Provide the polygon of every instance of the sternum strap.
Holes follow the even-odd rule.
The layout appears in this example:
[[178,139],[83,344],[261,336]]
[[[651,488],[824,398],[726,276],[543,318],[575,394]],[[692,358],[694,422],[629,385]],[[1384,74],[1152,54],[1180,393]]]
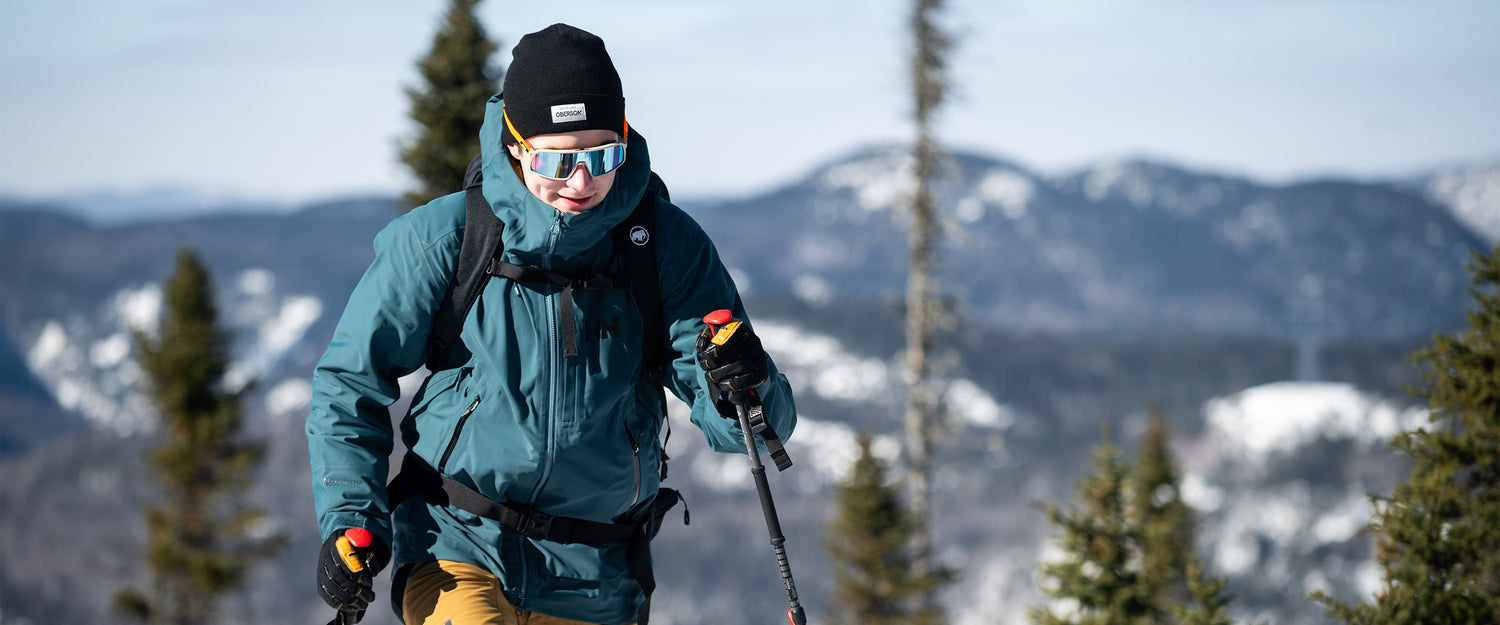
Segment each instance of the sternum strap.
[[517,282],[538,282],[563,287],[560,296],[560,329],[565,357],[575,357],[579,355],[573,293],[574,288],[598,290],[627,289],[630,281],[624,274],[593,273],[580,277],[532,266],[522,266],[493,259],[486,271],[491,274],[505,277]]

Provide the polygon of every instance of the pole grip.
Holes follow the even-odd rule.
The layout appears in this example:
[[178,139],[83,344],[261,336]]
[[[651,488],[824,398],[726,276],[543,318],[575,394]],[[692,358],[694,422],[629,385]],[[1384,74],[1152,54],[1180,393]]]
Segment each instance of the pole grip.
[[352,528],[345,531],[336,542],[336,549],[345,566],[350,572],[357,573],[364,571],[366,567],[365,563],[355,550],[367,547],[373,542],[373,534],[364,528]]

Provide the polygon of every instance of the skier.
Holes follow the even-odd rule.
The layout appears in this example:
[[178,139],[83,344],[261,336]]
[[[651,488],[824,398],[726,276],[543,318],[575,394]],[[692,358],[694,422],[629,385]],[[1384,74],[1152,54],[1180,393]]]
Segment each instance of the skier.
[[[627,123],[621,81],[600,37],[558,23],[520,38],[500,94],[489,100],[481,135],[482,199],[501,222],[501,276],[485,282],[453,346],[435,350],[428,341],[463,247],[466,193],[451,193],[396,219],[375,237],[375,259],[353,291],[326,352],[316,367],[307,427],[315,502],[323,544],[317,568],[318,593],[349,620],[357,620],[373,598],[372,576],[392,562],[392,601],[405,623],[645,623],[653,584],[647,543],[677,493],[659,487],[666,459],[659,438],[665,420],[664,387],[691,406],[691,418],[714,451],[745,453],[744,439],[731,399],[760,403],[772,433],[789,437],[796,422],[792,392],[747,322],[716,337],[701,320],[706,312],[728,308],[738,322],[747,318],[738,294],[710,239],[690,217],[664,200],[653,202],[648,145]],[[655,249],[656,275],[627,278],[659,285],[659,302],[644,302],[605,276],[619,274],[624,246],[649,244]],[[394,433],[387,409],[401,395],[397,380],[426,364],[435,371],[417,391],[399,429],[407,451],[399,477],[386,486]],[[652,226],[631,228],[628,240],[609,236],[639,207],[655,207]]]

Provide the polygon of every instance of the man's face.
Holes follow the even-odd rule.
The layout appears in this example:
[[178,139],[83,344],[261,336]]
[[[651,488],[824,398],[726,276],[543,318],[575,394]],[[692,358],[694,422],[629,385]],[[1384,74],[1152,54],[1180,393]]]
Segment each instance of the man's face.
[[[517,143],[507,146],[512,156],[520,162],[524,184],[538,199],[564,213],[580,214],[598,206],[612,186],[618,168],[600,176],[592,176],[582,164],[576,167],[565,180],[556,180],[543,177],[528,169],[524,148]],[[526,139],[534,149],[581,149],[595,147],[618,141],[618,133],[606,130],[587,130],[563,133],[539,135]]]

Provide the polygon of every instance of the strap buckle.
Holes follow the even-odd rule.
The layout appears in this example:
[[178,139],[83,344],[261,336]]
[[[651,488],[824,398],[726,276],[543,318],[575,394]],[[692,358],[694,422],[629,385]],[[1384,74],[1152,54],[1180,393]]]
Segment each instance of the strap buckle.
[[556,517],[536,510],[528,510],[521,513],[518,520],[516,529],[526,536],[539,539],[550,540],[554,521]]

